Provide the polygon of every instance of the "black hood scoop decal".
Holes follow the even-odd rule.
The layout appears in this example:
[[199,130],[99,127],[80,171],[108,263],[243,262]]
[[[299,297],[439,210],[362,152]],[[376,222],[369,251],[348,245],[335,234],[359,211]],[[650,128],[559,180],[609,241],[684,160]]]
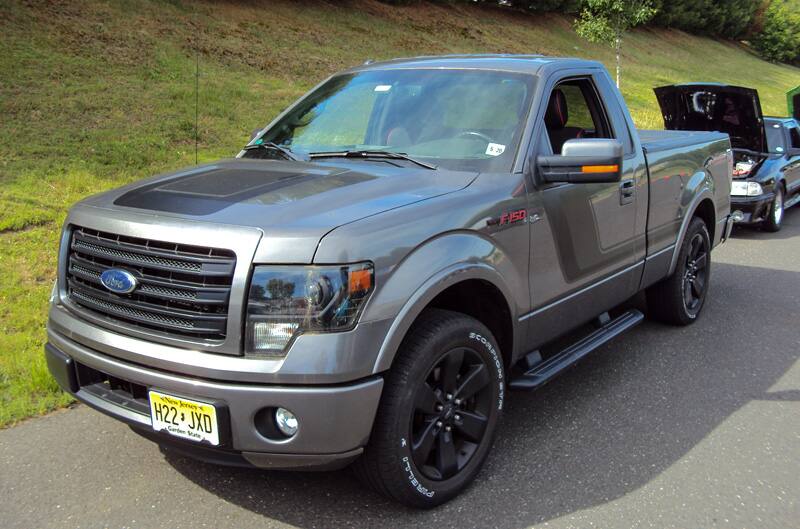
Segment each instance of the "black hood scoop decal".
[[254,197],[329,175],[331,171],[290,171],[229,168],[211,168],[205,171],[196,172],[137,188],[122,195],[114,201],[115,205],[186,215],[203,216],[214,213],[234,204],[246,201]]

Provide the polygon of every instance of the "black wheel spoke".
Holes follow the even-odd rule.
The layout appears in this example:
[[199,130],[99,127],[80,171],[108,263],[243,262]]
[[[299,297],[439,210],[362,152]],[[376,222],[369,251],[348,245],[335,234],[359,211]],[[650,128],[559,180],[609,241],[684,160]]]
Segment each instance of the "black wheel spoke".
[[446,479],[454,475],[458,470],[458,462],[452,432],[442,431],[438,437],[436,456],[436,466],[440,473],[442,478]]
[[421,387],[418,390],[415,397],[415,407],[416,409],[428,414],[433,414],[437,412],[436,405],[441,403],[440,397],[431,387],[428,383],[423,383]]
[[696,236],[697,237],[693,238],[690,244],[690,249],[688,253],[689,255],[689,260],[691,261],[695,260],[698,252],[701,246],[701,241],[700,237]]
[[692,295],[692,281],[688,279],[684,279],[684,299],[687,305],[687,306],[691,303],[693,298]]
[[487,369],[484,364],[472,365],[469,372],[462,378],[461,383],[455,393],[455,396],[461,399],[467,399],[486,386],[490,381],[490,377]]
[[412,447],[413,456],[415,460],[423,462],[427,460],[434,446],[437,436],[437,427],[434,421],[430,421],[425,427],[419,439],[413,442]]
[[459,419],[455,421],[455,426],[460,433],[468,440],[475,443],[479,443],[482,439],[489,420],[484,416],[476,413],[463,411],[465,412],[460,412]]
[[693,295],[694,298],[698,299],[701,297],[701,293],[702,291],[697,281],[693,281],[691,284],[691,288]]
[[692,290],[696,298],[701,298],[704,288],[705,283],[703,278],[698,276],[692,283]]
[[705,268],[707,264],[707,260],[708,254],[706,253],[700,253],[695,260],[695,266],[696,270],[700,270]]
[[462,349],[457,349],[452,351],[445,357],[443,362],[441,365],[440,380],[443,390],[450,394],[454,394],[457,388],[458,382],[457,377],[462,366],[464,353]]

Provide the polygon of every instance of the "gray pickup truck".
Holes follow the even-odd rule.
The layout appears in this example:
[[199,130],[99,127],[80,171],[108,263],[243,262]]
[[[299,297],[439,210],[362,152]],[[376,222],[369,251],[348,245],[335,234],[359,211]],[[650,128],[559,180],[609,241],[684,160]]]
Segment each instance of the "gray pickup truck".
[[601,64],[587,60],[500,55],[425,57],[368,64],[331,76],[257,133],[236,158],[177,171],[94,196],[74,206],[65,221],[49,317],[46,354],[50,371],[64,390],[168,449],[216,463],[278,469],[331,469],[353,463],[358,475],[381,493],[411,506],[432,507],[455,496],[474,479],[488,454],[509,389],[534,390],[644,317],[624,302],[646,288],[650,316],[673,324],[688,325],[698,317],[708,294],[711,249],[729,236],[732,157],[729,136],[716,132],[636,131],[622,98]]

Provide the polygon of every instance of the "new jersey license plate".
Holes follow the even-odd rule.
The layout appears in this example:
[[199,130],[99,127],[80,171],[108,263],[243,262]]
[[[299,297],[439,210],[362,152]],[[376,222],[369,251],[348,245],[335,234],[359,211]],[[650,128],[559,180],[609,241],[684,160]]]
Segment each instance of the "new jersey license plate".
[[155,431],[164,431],[174,436],[198,442],[206,441],[214,445],[219,445],[219,435],[216,410],[213,405],[170,395],[150,390],[149,395],[152,426]]

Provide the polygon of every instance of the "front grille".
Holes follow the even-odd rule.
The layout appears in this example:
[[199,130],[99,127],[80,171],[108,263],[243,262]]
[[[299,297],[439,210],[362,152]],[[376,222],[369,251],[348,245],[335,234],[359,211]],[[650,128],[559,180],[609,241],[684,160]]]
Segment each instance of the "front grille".
[[[167,333],[204,339],[221,340],[225,338],[230,292],[236,259],[233,251],[124,236],[75,226],[71,234],[66,273],[68,294],[70,301],[93,314],[130,326],[159,330]],[[100,281],[101,273],[111,268],[121,268],[135,275],[140,285],[130,294],[115,294],[105,288]]]

